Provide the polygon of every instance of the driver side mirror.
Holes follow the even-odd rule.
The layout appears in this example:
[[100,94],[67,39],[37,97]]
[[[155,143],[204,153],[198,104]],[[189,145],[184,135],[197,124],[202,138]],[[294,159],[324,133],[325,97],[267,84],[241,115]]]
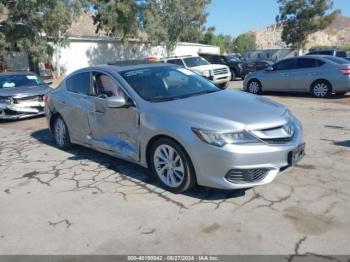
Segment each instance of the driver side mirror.
[[133,105],[123,96],[112,96],[107,98],[106,99],[106,103],[107,107],[112,108],[116,108],[127,107]]
[[269,72],[274,71],[274,70],[273,66],[268,66],[265,70]]

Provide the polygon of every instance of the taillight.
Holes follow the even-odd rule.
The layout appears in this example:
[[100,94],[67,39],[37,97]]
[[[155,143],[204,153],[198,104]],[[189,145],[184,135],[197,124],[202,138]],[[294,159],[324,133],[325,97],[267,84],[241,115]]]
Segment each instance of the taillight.
[[43,96],[43,100],[46,104],[47,103],[49,99],[50,98],[46,95]]
[[349,75],[350,77],[350,68],[339,68],[338,70],[344,74],[345,75]]

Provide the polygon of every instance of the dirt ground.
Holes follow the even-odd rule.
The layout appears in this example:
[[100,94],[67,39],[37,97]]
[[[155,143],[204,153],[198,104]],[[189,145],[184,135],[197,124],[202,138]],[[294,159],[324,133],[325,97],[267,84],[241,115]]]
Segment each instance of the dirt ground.
[[[146,170],[135,165],[80,147],[65,152],[55,148],[44,117],[14,122],[0,122],[0,254],[236,254],[283,254],[298,255],[307,253],[333,256],[350,253],[350,120],[350,95],[328,99],[315,99],[306,95],[284,94],[266,94],[271,99],[286,105],[303,123],[307,155],[298,166],[281,175],[271,184],[246,190],[223,191],[197,187],[188,193],[175,195],[164,191],[148,178]],[[241,88],[242,82],[236,81],[231,83],[231,88]]]

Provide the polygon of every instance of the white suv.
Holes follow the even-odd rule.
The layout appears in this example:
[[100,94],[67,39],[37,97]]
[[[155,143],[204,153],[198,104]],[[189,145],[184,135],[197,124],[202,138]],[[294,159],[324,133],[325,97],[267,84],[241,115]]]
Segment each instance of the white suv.
[[218,64],[211,64],[206,60],[199,56],[183,56],[179,57],[168,57],[161,60],[165,63],[175,64],[186,68],[208,79],[213,83],[221,87],[226,87],[231,79],[231,73],[228,67],[224,65]]

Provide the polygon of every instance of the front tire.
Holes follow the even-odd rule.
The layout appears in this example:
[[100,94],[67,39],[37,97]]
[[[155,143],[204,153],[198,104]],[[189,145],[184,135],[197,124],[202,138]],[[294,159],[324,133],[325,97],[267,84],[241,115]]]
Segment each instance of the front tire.
[[327,98],[331,96],[332,92],[332,88],[329,82],[321,80],[319,81],[314,82],[311,87],[311,92],[314,97],[321,98]]
[[220,84],[217,86],[221,89],[226,89],[228,87],[229,83],[230,82],[227,82]]
[[258,95],[262,94],[262,86],[259,80],[255,79],[253,79],[249,81],[247,85],[247,91],[250,93]]
[[72,145],[71,143],[68,129],[62,117],[61,116],[57,116],[54,121],[53,126],[53,130],[54,140],[57,147],[61,149],[69,149]]
[[231,70],[231,80],[234,81],[236,80],[236,75],[237,75],[235,71],[236,70]]
[[180,193],[188,190],[195,185],[196,181],[195,176],[194,169],[190,160],[187,154],[181,146],[174,141],[170,139],[166,138],[161,138],[155,142],[152,146],[150,154],[150,162],[152,171],[154,175],[157,179],[160,184],[167,190],[174,193]]

